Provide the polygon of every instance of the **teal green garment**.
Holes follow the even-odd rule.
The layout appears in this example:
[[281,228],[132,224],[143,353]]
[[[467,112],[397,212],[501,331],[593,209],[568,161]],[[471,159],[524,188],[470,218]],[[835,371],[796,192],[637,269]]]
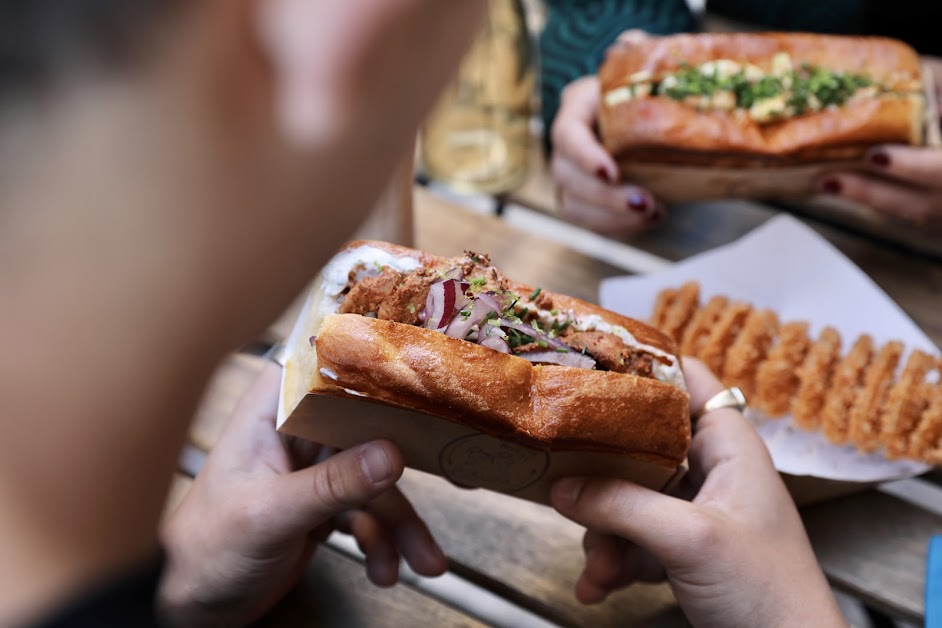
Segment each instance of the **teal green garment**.
[[668,34],[695,30],[696,22],[683,0],[549,0],[550,9],[546,25],[540,40],[542,114],[546,131],[544,135],[548,142],[550,125],[558,110],[560,93],[568,83],[580,77],[595,73],[609,45],[625,30],[636,28],[655,34]]

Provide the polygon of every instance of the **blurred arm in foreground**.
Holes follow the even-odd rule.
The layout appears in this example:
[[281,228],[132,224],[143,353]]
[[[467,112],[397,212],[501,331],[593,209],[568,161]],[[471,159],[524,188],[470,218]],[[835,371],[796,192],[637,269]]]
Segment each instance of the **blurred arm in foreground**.
[[32,620],[157,555],[157,524],[181,443],[206,381],[220,359],[272,320],[362,219],[375,200],[424,113],[469,42],[483,5],[462,0],[211,0],[199,3],[139,1],[0,2],[0,137],[0,295],[0,340],[5,348],[0,363],[0,512],[0,625]]

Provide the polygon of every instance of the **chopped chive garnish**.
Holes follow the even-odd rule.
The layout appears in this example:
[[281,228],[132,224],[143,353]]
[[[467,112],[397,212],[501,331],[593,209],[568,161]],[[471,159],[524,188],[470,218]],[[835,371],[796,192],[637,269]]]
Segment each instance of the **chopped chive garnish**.
[[541,287],[537,287],[529,296],[529,300],[533,301],[534,300],[538,297],[542,290],[542,288]]
[[540,340],[536,343],[542,348],[546,348],[548,347],[548,343],[546,341]]
[[568,351],[566,348],[562,347],[557,347],[556,350],[561,353],[567,353]]

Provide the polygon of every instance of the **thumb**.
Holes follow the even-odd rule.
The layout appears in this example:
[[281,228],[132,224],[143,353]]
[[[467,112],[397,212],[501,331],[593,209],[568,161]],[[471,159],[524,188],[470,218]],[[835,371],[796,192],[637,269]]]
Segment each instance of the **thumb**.
[[667,561],[675,548],[684,546],[680,540],[685,536],[684,523],[690,519],[691,504],[623,480],[604,478],[565,478],[555,483],[551,493],[551,504],[564,516],[590,529],[614,534],[631,541],[647,551],[663,564]]
[[275,486],[270,497],[274,500],[272,517],[273,533],[289,535],[305,533],[340,513],[362,507],[386,490],[393,486],[402,474],[404,466],[401,453],[395,445],[388,441],[374,441],[340,452],[320,463],[278,478],[281,484]]

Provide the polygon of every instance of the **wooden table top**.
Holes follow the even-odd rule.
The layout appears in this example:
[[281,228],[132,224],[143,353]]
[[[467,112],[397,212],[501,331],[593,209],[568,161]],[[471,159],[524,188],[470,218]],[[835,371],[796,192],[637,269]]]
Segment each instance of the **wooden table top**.
[[[450,573],[531,613],[536,625],[593,626],[676,626],[687,625],[667,585],[638,585],[612,596],[605,604],[585,607],[576,602],[571,589],[582,567],[581,529],[550,509],[483,490],[459,490],[441,479],[408,470],[401,484],[450,557]],[[819,560],[833,585],[894,616],[921,623],[926,548],[930,535],[942,532],[942,491],[930,480],[909,480],[903,489],[871,490],[803,510],[803,516]],[[521,281],[595,301],[601,279],[622,274],[624,270],[512,227],[496,217],[477,214],[422,189],[416,189],[416,246],[449,257],[467,248],[491,254],[493,262]],[[471,602],[441,598],[419,585],[402,584],[383,590],[370,587],[356,558],[330,547],[320,551],[300,587],[274,612],[267,625],[477,625],[481,622],[502,623]],[[942,345],[942,321],[937,317],[942,293],[942,265],[820,226],[821,231],[870,274],[937,343]],[[240,353],[225,361],[208,389],[191,431],[191,441],[202,450],[212,448],[236,401],[260,367],[262,358]],[[260,340],[261,344],[286,336],[297,314],[297,303]],[[181,474],[176,483],[171,503],[186,491],[189,481]],[[744,222],[753,225],[762,221],[756,213],[747,213]],[[664,254],[652,244],[648,251]]]

